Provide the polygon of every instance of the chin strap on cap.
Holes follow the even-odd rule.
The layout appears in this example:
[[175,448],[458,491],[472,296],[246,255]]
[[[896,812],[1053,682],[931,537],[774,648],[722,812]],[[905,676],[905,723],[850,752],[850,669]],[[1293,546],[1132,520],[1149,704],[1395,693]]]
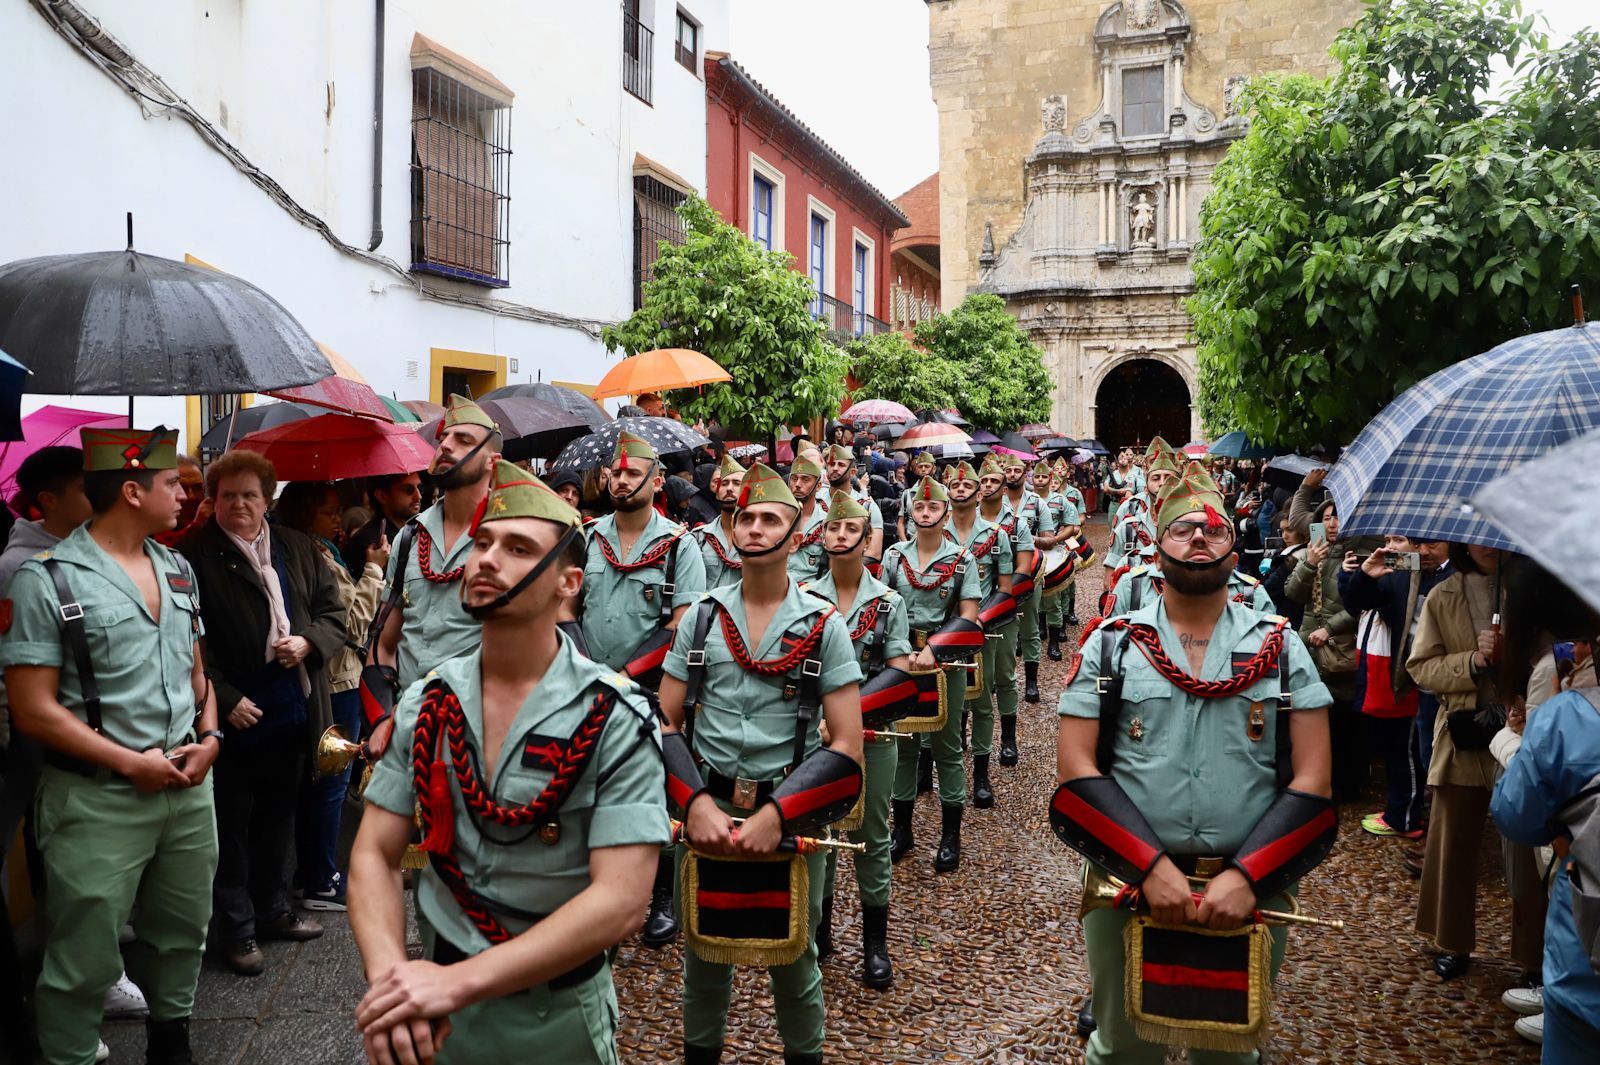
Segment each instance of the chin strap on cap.
[[1058,787],[1051,801],[1049,815],[1052,829],[1061,841],[1129,885],[1139,885],[1167,851],[1153,829],[1120,785],[1111,776],[1094,776],[1067,781]]
[[1280,894],[1317,866],[1331,853],[1336,839],[1338,824],[1337,809],[1332,799],[1286,788],[1279,793],[1230,862],[1230,867],[1240,870],[1249,880],[1258,898],[1267,899]]
[[829,748],[821,748],[798,765],[773,791],[769,801],[778,807],[785,834],[799,834],[819,830],[850,813],[862,789],[862,769],[855,759]]
[[[505,606],[534,583],[543,572],[564,553],[574,538],[582,535],[579,527],[570,527],[549,552],[512,587],[502,592],[487,604],[469,605],[463,597],[462,606],[469,615],[478,620],[483,620]],[[463,583],[463,596],[467,588]]]

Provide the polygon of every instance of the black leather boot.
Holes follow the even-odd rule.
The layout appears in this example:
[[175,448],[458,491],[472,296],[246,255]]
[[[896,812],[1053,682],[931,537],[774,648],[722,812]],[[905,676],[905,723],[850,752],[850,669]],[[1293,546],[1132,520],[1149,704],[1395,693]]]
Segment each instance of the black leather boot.
[[823,1065],[824,1059],[822,1053],[812,1054],[802,1054],[785,1051],[784,1060],[785,1065]]
[[863,965],[862,984],[869,989],[882,990],[889,988],[893,982],[892,964],[887,949],[888,906],[863,906]]
[[940,840],[934,863],[934,870],[939,873],[956,871],[959,867],[961,852],[960,829],[964,807],[960,805],[941,805],[942,827]]
[[1048,643],[1046,651],[1047,657],[1053,661],[1061,661],[1063,657],[1060,644],[1061,636],[1060,629],[1050,628],[1048,632]]
[[912,821],[915,804],[914,800],[892,800],[892,824],[890,853],[891,863],[897,863],[914,848]]
[[1086,998],[1084,1004],[1080,1010],[1076,1022],[1076,1030],[1079,1035],[1086,1038],[1095,1032],[1097,1028],[1097,1023],[1092,1010],[1092,996]]
[[993,807],[995,799],[988,773],[989,755],[973,755],[973,780],[972,797],[974,808],[987,809]]
[[917,787],[917,793],[920,795],[931,791],[933,787],[933,759],[931,747],[921,747],[918,760]]
[[1002,715],[1000,719],[1001,729],[1001,741],[998,761],[1001,766],[1012,767],[1018,764],[1019,756],[1016,740],[1016,717]]
[[1070,625],[1075,625],[1079,624],[1079,619],[1075,613],[1076,595],[1076,589],[1075,584],[1069,588],[1067,593],[1068,597],[1066,623]]
[[189,1018],[162,1021],[146,1018],[147,1046],[146,1065],[194,1065],[189,1040]]
[[832,923],[834,896],[830,895],[824,897],[821,910],[821,917],[815,933],[815,941],[818,963],[822,962],[833,953]]
[[723,1049],[722,1045],[711,1047],[703,1047],[691,1045],[686,1043],[684,1047],[683,1065],[720,1065]]
[[1039,662],[1024,662],[1025,678],[1024,700],[1031,704],[1038,704],[1041,700],[1038,684],[1038,678]]
[[677,936],[679,927],[675,912],[673,894],[675,870],[675,860],[672,854],[664,852],[658,857],[658,866],[651,894],[650,909],[643,929],[642,942],[645,947],[652,949],[661,949],[672,943]]

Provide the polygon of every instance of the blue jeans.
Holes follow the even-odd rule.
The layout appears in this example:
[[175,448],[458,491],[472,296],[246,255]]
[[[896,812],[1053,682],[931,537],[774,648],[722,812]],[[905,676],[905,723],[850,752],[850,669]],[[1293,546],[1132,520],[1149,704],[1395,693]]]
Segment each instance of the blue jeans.
[[1415,719],[1416,723],[1419,756],[1425,780],[1432,756],[1434,732],[1439,703],[1437,696],[1428,692],[1419,690],[1418,711]]
[[1544,1004],[1544,1027],[1541,1060],[1542,1065],[1577,1065],[1594,1060],[1595,1047],[1600,1040],[1600,1030],[1592,1027],[1579,1017],[1547,999]]
[[[338,855],[342,810],[351,769],[347,767],[344,771],[319,779],[306,779],[301,790],[297,837],[298,883],[306,891],[325,891],[330,889],[338,872]],[[359,688],[331,695],[333,721],[352,740],[359,735],[361,717]]]

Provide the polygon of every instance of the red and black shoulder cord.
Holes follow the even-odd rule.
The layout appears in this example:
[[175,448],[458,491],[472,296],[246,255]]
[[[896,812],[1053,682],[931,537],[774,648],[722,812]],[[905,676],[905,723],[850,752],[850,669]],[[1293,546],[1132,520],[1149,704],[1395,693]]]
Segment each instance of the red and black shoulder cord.
[[800,542],[800,548],[809,547],[815,545],[821,538],[827,523],[823,521],[817,524],[811,531],[803,536]]
[[962,562],[962,553],[944,562],[935,564],[929,568],[928,573],[933,578],[928,581],[916,572],[906,554],[899,553],[899,568],[913,588],[922,591],[936,590],[948,582],[957,572]]
[[592,538],[599,544],[602,555],[607,563],[618,572],[626,573],[656,566],[665,558],[682,533],[675,534],[659,541],[632,563],[622,561],[615,550],[602,534],[596,532]]
[[865,636],[872,629],[884,601],[880,599],[874,599],[862,610],[857,625],[850,631],[850,638],[853,643]]
[[431,557],[433,546],[433,540],[430,533],[418,522],[416,526],[417,553],[419,569],[425,579],[434,584],[449,584],[461,579],[464,573],[464,564],[442,573],[434,571],[431,566]]
[[616,693],[608,689],[596,697],[582,722],[565,746],[551,778],[539,795],[526,804],[513,807],[500,806],[483,788],[474,753],[467,742],[464,712],[457,696],[441,678],[435,677],[426,685],[415,726],[412,748],[413,787],[417,796],[422,837],[420,849],[430,855],[432,867],[466,915],[492,945],[510,940],[513,934],[497,919],[484,898],[473,890],[455,855],[454,812],[450,783],[452,775],[472,818],[510,828],[530,828],[548,820],[559,810],[599,747],[600,737],[616,703]]
[[974,559],[983,559],[994,549],[998,542],[1001,534],[1004,530],[1003,526],[997,525],[986,540],[979,545],[974,546],[969,549]]
[[1094,618],[1085,627],[1080,637],[1079,650],[1069,670],[1069,682],[1076,675],[1081,664],[1081,650],[1092,634],[1103,627],[1127,630],[1129,642],[1135,644],[1161,675],[1183,691],[1201,698],[1219,698],[1237,694],[1271,673],[1277,665],[1282,652],[1287,620],[1278,620],[1266,636],[1260,649],[1246,661],[1235,666],[1233,675],[1225,679],[1206,681],[1189,675],[1167,655],[1153,626],[1130,622],[1122,617],[1108,619]]
[[742,570],[742,559],[737,557],[730,557],[725,551],[719,539],[709,531],[704,538],[704,542],[710,546],[714,554],[725,568],[732,570]]
[[784,651],[776,657],[768,659],[755,659],[747,646],[731,614],[719,603],[721,632],[734,660],[746,671],[765,676],[776,676],[790,673],[808,658],[817,657],[816,652],[821,642],[827,620],[837,611],[831,605],[822,612],[809,632],[799,637],[784,636],[781,641]]

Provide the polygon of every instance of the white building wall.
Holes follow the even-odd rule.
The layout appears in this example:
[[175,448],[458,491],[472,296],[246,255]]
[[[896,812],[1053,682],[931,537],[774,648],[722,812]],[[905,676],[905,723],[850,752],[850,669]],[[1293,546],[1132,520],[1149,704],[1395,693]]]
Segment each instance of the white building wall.
[[[390,1],[386,8],[382,243],[375,252],[404,269],[410,260],[411,44],[419,32],[490,72],[515,92],[511,123],[509,287],[498,291],[429,278],[427,285],[491,301],[532,307],[572,321],[550,324],[424,299],[408,278],[337,250],[281,207],[181,120],[140,105],[59,35],[30,4],[21,0],[0,8],[0,81],[13,103],[4,119],[7,151],[0,161],[0,261],[120,247],[124,212],[133,211],[138,250],[181,260],[186,253],[259,285],[283,303],[314,336],[348,358],[380,392],[404,399],[429,398],[431,348],[500,355],[517,362],[508,379],[596,382],[613,361],[598,340],[599,324],[624,318],[632,309],[632,175],[635,153],[644,154],[704,192],[705,106],[703,82],[673,61],[676,5],[658,0],[647,13],[655,27],[653,107],[623,91],[621,5],[603,0],[566,5],[493,0],[468,5],[442,0]],[[342,241],[365,250],[371,233],[371,139],[375,0],[301,0],[286,5],[233,0],[78,0],[135,58],[151,69]],[[704,24],[701,49],[727,47],[727,0],[698,0],[688,10]],[[137,421],[184,425],[182,400],[141,399]],[[124,410],[120,399],[42,397],[39,401]]]

